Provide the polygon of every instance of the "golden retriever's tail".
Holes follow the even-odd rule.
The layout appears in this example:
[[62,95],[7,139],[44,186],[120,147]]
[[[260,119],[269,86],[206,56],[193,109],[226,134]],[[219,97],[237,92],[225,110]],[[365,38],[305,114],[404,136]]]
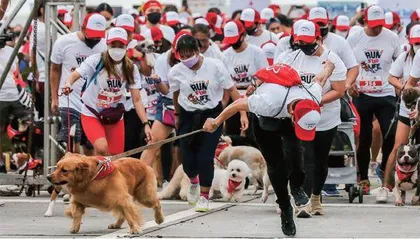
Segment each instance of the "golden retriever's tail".
[[182,180],[185,176],[182,165],[179,165],[174,174],[172,178],[166,187],[163,188],[162,191],[158,192],[158,199],[169,199],[175,197],[175,194],[181,186],[181,182]]

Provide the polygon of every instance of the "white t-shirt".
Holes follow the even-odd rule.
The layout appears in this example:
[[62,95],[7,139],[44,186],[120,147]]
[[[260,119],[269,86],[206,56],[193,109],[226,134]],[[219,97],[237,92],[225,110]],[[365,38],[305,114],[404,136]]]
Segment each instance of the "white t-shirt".
[[267,30],[263,29],[263,31],[261,35],[259,36],[254,36],[246,35],[245,42],[256,46],[260,48],[265,43],[269,41],[272,41],[276,43],[276,45],[279,40],[279,38],[273,33]]
[[170,81],[170,88],[174,91],[180,90],[178,101],[179,105],[184,109],[191,112],[198,110],[212,109],[216,107],[223,98],[224,90],[232,88],[234,86],[234,82],[230,78],[228,73],[222,62],[217,59],[207,58],[205,56],[201,67],[197,71],[193,71],[181,63],[174,66],[171,70],[169,75]]
[[290,40],[291,36],[286,36],[282,38],[278,41],[278,42],[276,46],[275,54],[274,59],[276,59],[284,52],[291,52],[293,51],[290,45]]
[[[8,74],[7,75],[2,87],[0,90],[0,101],[9,102],[13,101],[17,101],[19,98],[18,90],[13,77],[13,72],[16,70],[17,58],[15,58],[14,62],[11,67]],[[13,50],[14,49],[8,46],[3,47],[5,48],[0,49],[0,72],[4,72],[6,66],[8,61],[12,54]]]
[[334,33],[330,32],[329,32],[327,36],[323,41],[323,45],[329,50],[337,54],[344,63],[344,64],[348,70],[349,69],[357,65],[356,59],[350,46],[346,40],[342,37],[341,37]]
[[226,67],[231,77],[234,81],[240,93],[243,94],[245,93],[248,86],[250,85],[253,74],[260,69],[268,66],[267,58],[265,52],[260,48],[254,45],[248,44],[247,48],[243,52],[238,53],[231,47],[223,52],[226,62]]
[[210,43],[210,45],[207,50],[203,53],[202,54],[206,57],[212,58],[214,59],[218,59],[225,63],[225,58],[223,54],[217,45],[218,44],[212,43]]
[[388,79],[389,70],[394,58],[397,58],[400,52],[400,47],[397,35],[391,31],[385,28],[383,28],[380,34],[375,37],[368,36],[365,32],[365,30],[352,32],[348,37],[347,40],[354,53],[356,59],[360,66],[359,75],[356,82],[359,91],[367,95],[374,97],[395,96],[395,91],[393,86],[389,84]]
[[[158,26],[161,30],[165,39],[172,43],[175,37],[175,33],[173,29],[170,27],[165,25],[159,24]],[[149,39],[152,40],[151,37],[150,29],[145,25],[142,25],[141,28],[141,33],[144,37]]]
[[[161,54],[156,60],[154,69],[156,74],[161,78],[162,82],[163,82],[169,86],[170,84],[169,77],[169,73],[171,69],[168,58],[171,51],[172,50],[168,50],[167,52]],[[173,91],[170,87],[169,92],[165,97],[170,98],[168,99],[173,99],[173,95],[174,89]]]
[[406,33],[406,27],[404,26],[402,30],[397,34],[398,36],[400,45],[402,45],[409,44]]
[[[420,54],[415,54],[413,61],[413,65],[417,67],[415,67],[411,68],[410,75],[411,76],[414,78],[420,78],[420,67],[417,66],[420,66]],[[419,51],[416,53],[420,53],[420,51]]]
[[[98,53],[101,53],[107,50],[107,47],[104,38],[94,48],[90,48],[78,37],[77,32],[61,36],[55,43],[52,50],[51,58],[51,62],[55,64],[61,64],[62,66],[60,82],[58,92],[59,95],[65,82],[75,69],[80,66],[85,59],[91,55]],[[80,97],[82,88],[87,78],[81,78],[72,86],[73,92],[69,95],[70,99],[70,103],[69,107],[81,113],[82,103]],[[67,96],[59,97],[59,107],[68,107]]]
[[[324,48],[324,52],[320,57],[316,56],[308,56],[299,50],[288,55],[288,57],[282,62],[288,64],[298,71],[304,85],[311,85],[315,82],[312,81],[316,74],[320,72],[324,67],[322,63],[327,60],[331,61],[335,66],[332,74],[325,84],[322,90],[322,96],[332,90],[331,86],[331,82],[338,81],[345,81],[347,70],[342,61],[335,53]],[[329,130],[341,124],[340,113],[340,100],[339,99],[323,105],[321,109],[321,119],[317,126],[317,131],[324,131]]]
[[[309,86],[304,86],[308,89],[306,90],[301,87],[297,86],[291,87],[286,99],[285,99],[287,92],[289,88],[277,84],[271,83],[262,83],[257,89],[254,94],[248,97],[248,101],[249,111],[257,115],[261,116],[278,118],[291,117],[287,110],[287,105],[293,101],[299,99],[307,99],[314,100],[313,97],[319,102],[321,101],[321,92],[322,90],[320,85],[316,83]],[[286,100],[286,103],[283,102]],[[310,95],[308,91],[311,93]]]
[[[390,69],[389,74],[395,77],[403,79],[402,80],[402,84],[405,85],[408,80],[411,68],[412,68],[413,61],[413,57],[409,55],[410,56],[407,56],[408,52],[403,52],[403,53],[399,55],[397,59],[393,62]],[[401,96],[401,101],[400,106],[399,115],[408,118],[409,110],[406,106]]]
[[[86,108],[86,105],[99,112],[107,108],[116,107],[117,104],[126,101],[125,93],[126,85],[126,81],[117,78],[113,76],[109,77],[107,72],[104,67],[99,73],[96,80],[98,82],[92,82],[88,85],[83,94],[82,99],[84,103],[81,113],[84,115],[92,117],[96,117],[90,110]],[[88,57],[76,70],[81,76],[90,79],[95,72],[96,67],[100,61],[101,57],[101,52]],[[128,86],[131,89],[141,89],[141,81],[139,71],[136,65],[134,65],[133,73],[134,77],[134,84]],[[123,77],[122,70],[122,63],[115,66],[121,79]]]

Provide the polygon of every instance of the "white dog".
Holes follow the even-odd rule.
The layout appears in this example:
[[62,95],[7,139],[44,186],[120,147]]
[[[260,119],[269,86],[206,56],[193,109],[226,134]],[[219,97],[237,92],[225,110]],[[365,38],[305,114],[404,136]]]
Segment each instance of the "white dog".
[[238,201],[242,196],[245,188],[246,178],[250,172],[249,168],[245,162],[238,160],[233,160],[229,162],[227,170],[223,169],[216,169],[215,171],[211,189],[210,192],[210,198],[212,198],[215,192],[219,192],[223,195],[223,200],[232,201]]

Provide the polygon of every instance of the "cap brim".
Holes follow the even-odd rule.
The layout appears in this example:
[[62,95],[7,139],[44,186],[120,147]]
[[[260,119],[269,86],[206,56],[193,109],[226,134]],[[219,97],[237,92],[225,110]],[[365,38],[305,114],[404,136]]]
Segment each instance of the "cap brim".
[[125,39],[119,38],[115,38],[107,40],[107,44],[111,44],[113,42],[118,41],[124,44],[125,45],[129,44],[127,43],[129,42]]
[[180,21],[176,20],[172,20],[174,21],[167,21],[167,24],[171,26],[172,26],[176,25],[180,23]]
[[130,32],[134,32],[134,27],[128,26],[117,26],[120,27]]
[[215,28],[215,30],[214,30],[216,34],[220,34],[219,35],[223,34],[223,32],[221,28]]
[[235,43],[239,40],[240,36],[236,36],[234,37],[225,37],[223,40],[223,44],[227,44],[231,45]]
[[383,19],[380,19],[376,20],[369,20],[367,21],[368,25],[369,28],[373,28],[379,26],[385,26],[385,20]]
[[327,24],[328,23],[328,19],[319,18],[315,18],[315,19],[310,20],[315,23],[322,23]]
[[298,123],[296,121],[294,125],[295,129],[295,133],[298,139],[304,141],[313,141],[315,137],[316,133],[316,128],[315,128],[311,130],[306,130],[300,127]]
[[350,28],[350,26],[336,26],[336,29],[340,31],[348,31]]
[[297,41],[303,41],[307,43],[311,43],[315,41],[316,39],[316,37],[314,36],[303,35],[299,36],[297,34],[295,38],[294,36],[294,40]]
[[255,24],[253,21],[244,21],[244,25],[246,28],[251,27]]
[[89,29],[86,29],[86,36],[89,38],[105,38],[105,31],[101,31]]
[[388,29],[391,29],[393,25],[394,24],[385,24],[384,27]]
[[266,24],[268,21],[268,19],[261,19],[260,22],[260,24]]
[[412,44],[420,43],[420,37],[412,37],[414,38],[409,38],[409,43]]

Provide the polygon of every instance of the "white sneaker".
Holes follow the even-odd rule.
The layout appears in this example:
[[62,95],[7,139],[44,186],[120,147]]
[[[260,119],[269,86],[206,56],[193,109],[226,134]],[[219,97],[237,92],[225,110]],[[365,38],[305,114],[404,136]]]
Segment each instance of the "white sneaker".
[[376,202],[379,203],[387,203],[388,197],[389,189],[385,187],[381,187],[378,191],[376,198]]
[[195,206],[198,201],[199,201],[200,193],[200,185],[198,184],[190,184],[189,189],[188,188],[187,200],[190,205]]
[[196,204],[195,211],[198,212],[206,212],[210,210],[209,202],[205,197],[201,196],[198,201],[197,206]]
[[63,201],[66,205],[67,204],[70,202],[70,195],[68,194],[64,194],[63,197]]

